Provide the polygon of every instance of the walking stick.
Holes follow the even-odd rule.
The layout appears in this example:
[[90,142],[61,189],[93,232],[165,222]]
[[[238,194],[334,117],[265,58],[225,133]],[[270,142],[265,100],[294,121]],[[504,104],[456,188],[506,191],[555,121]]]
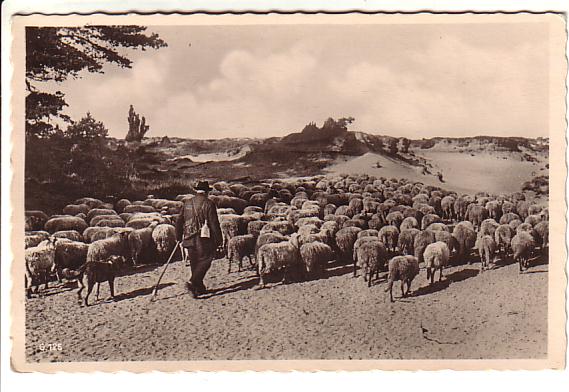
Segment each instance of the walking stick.
[[181,242],[179,241],[178,240],[169,258],[166,263],[162,272],[160,275],[158,280],[153,290],[152,295],[150,299],[152,301],[156,297],[161,279],[162,279],[167,269],[167,268],[173,257],[173,256],[178,248],[179,246],[181,253],[182,251],[182,257],[184,254]]

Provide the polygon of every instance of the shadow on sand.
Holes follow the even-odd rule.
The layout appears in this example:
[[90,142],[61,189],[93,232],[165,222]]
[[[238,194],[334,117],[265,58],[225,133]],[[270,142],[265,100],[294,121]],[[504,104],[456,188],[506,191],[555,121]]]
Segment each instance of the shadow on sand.
[[[451,283],[458,282],[477,276],[479,274],[479,270],[474,268],[466,268],[447,275],[445,276],[443,273],[443,280],[441,281],[435,280],[435,282],[426,286],[422,286],[409,295],[411,296],[417,297],[429,294],[446,289]],[[438,271],[436,274],[436,279],[438,279]]]
[[228,294],[243,290],[247,290],[252,288],[258,284],[259,278],[254,276],[226,287],[218,288],[210,290],[205,294],[199,296],[199,299],[206,299],[211,298],[217,296]]
[[[138,297],[152,294],[153,290],[154,290],[154,286],[133,290],[129,292],[117,294],[114,301],[117,302]],[[158,286],[158,290],[174,285],[175,283],[170,282],[168,283],[163,283]]]

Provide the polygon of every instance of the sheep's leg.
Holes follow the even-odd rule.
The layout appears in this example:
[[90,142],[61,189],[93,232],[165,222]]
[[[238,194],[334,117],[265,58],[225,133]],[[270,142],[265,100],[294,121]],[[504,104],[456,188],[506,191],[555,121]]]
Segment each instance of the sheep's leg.
[[81,304],[82,300],[82,298],[81,294],[85,286],[84,287],[83,278],[81,275],[77,280],[78,282],[79,288],[77,292],[79,304]]
[[[367,283],[368,283],[368,287],[371,287],[372,276],[373,274],[373,270],[369,269],[368,275],[369,273]],[[364,276],[365,278],[365,275]]]
[[518,263],[519,261],[519,272],[522,273],[523,271],[523,263],[522,258],[519,258]]
[[356,277],[357,275],[357,262],[358,261],[354,260],[353,265],[353,277]]
[[407,287],[406,296],[408,296],[410,292],[411,280],[408,279],[407,282]]
[[242,263],[243,257],[240,257],[238,261],[238,272],[241,272],[242,268]]
[[111,297],[114,301],[115,298],[114,287],[114,279],[109,279],[108,281]]
[[[443,266],[440,267],[439,282],[442,281],[443,273]],[[433,274],[434,276],[434,273]]]
[[247,256],[250,266],[253,267],[255,266],[252,260],[252,255],[249,255]]
[[232,262],[231,258],[228,257],[228,273],[231,273],[231,266]]
[[427,274],[427,280],[430,280],[431,278],[431,271],[430,267],[428,267],[426,268]]
[[266,285],[264,281],[264,277],[263,274],[259,273],[259,280],[258,289],[262,289],[266,287]]
[[404,279],[402,279],[401,282],[400,287],[401,285],[401,292],[402,294],[401,293],[402,298],[406,297],[406,296],[404,288]]
[[85,295],[84,302],[85,306],[89,306],[88,302],[88,298],[93,289],[94,285],[94,283],[89,281],[88,283],[87,292],[86,297]]

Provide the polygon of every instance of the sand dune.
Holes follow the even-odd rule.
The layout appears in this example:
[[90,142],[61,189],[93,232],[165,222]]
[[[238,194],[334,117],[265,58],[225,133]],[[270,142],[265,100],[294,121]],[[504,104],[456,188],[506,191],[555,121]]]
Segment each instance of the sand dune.
[[[365,173],[379,177],[394,178],[406,178],[410,181],[417,181],[427,184],[441,187],[461,193],[475,193],[481,190],[496,194],[520,191],[521,184],[537,175],[548,174],[547,169],[541,170],[546,163],[522,161],[504,153],[477,153],[472,155],[468,153],[433,151],[426,151],[416,152],[429,161],[433,168],[429,171],[433,174],[423,174],[421,167],[413,166],[385,156],[373,153],[367,153],[356,158],[348,157],[340,159],[327,168],[327,172],[333,174],[352,174]],[[443,175],[443,182],[440,181],[436,175],[440,171]],[[377,167],[378,161],[381,167]]]

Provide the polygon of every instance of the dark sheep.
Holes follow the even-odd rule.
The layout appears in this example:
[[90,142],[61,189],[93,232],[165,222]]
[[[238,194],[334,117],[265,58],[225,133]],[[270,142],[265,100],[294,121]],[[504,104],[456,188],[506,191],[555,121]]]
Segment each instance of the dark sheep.
[[429,230],[421,231],[415,235],[413,246],[414,252],[414,256],[418,259],[419,263],[424,263],[424,252],[427,246],[432,243],[436,242],[435,233]]
[[[402,297],[405,297],[409,295],[411,284],[413,280],[419,273],[419,260],[414,256],[406,255],[408,256],[397,256],[391,259],[388,266],[389,271],[388,276],[388,286],[385,291],[390,293],[390,301],[394,303],[392,289],[394,281],[401,280],[401,289]],[[407,285],[407,290],[405,290],[405,285]]]

